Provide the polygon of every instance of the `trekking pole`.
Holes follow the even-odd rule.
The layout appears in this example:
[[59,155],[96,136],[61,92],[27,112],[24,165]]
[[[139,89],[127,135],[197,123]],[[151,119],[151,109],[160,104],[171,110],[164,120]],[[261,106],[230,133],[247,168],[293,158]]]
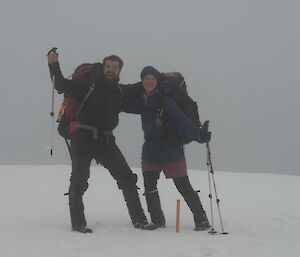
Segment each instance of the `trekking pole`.
[[212,198],[211,181],[211,177],[210,173],[209,162],[207,158],[208,173],[208,177],[209,191],[210,206],[211,220],[211,230],[207,233],[213,234],[217,233],[214,228],[214,218],[213,213]]
[[54,97],[55,93],[54,89],[55,81],[55,77],[56,76],[52,75],[52,90],[51,105],[51,109],[50,113],[51,119],[51,139],[50,152],[51,157],[53,153],[54,143]]
[[[216,204],[217,204],[220,221],[221,228],[222,230],[221,234],[228,234],[228,232],[224,232],[223,224],[221,214],[220,207],[219,202],[220,204],[220,201],[217,194],[216,184],[215,182],[213,166],[212,167],[211,153],[209,144],[207,141],[206,145],[207,153],[207,162],[209,177],[211,176],[212,178],[214,189],[216,200]],[[216,232],[212,225],[212,230],[208,232],[214,234],[216,233]],[[210,193],[210,199],[212,198],[211,194],[211,190]],[[209,184],[210,182],[210,177],[209,179]],[[209,186],[210,188],[210,185]]]
[[[50,153],[51,157],[53,155],[54,141],[54,107],[55,89],[55,75],[52,75],[51,79],[52,81],[52,88],[51,105],[51,109],[50,113],[51,119],[51,138]],[[48,52],[47,56],[48,55],[52,52],[54,52],[58,49],[55,47],[54,47]]]

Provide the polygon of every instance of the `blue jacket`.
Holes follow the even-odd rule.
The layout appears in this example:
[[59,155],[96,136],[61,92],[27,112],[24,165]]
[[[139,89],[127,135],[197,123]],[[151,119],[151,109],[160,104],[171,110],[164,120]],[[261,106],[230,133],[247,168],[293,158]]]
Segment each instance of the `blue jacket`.
[[185,160],[184,153],[182,145],[179,145],[172,141],[172,136],[181,133],[187,136],[193,140],[197,141],[199,137],[199,127],[197,127],[191,119],[184,115],[177,104],[168,93],[168,88],[164,86],[156,89],[150,96],[146,97],[144,91],[137,95],[135,99],[131,99],[126,109],[126,112],[141,114],[142,127],[145,137],[145,142],[143,146],[142,156],[142,160],[151,163],[166,163],[176,161]]

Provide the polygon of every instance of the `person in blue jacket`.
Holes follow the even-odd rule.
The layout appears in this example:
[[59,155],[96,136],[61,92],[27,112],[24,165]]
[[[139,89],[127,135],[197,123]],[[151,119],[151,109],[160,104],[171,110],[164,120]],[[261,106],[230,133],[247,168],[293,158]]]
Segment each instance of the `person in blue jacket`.
[[[161,206],[157,185],[158,180],[160,176],[160,172],[163,171],[166,177],[173,179],[175,186],[186,202],[192,212],[194,219],[196,231],[209,229],[210,226],[207,217],[197,193],[193,188],[188,177],[183,145],[179,145],[171,141],[169,136],[176,130],[180,131],[191,139],[200,143],[209,142],[211,137],[207,127],[198,127],[191,119],[184,115],[178,105],[168,92],[168,86],[161,79],[161,74],[158,70],[151,66],[146,66],[141,72],[141,77],[143,88],[136,96],[129,101],[126,112],[141,114],[142,128],[144,132],[145,141],[142,150],[142,169],[144,181],[145,194],[148,210],[150,214],[152,224],[155,228],[165,227],[165,218]],[[164,122],[157,114],[161,112],[164,112],[164,120],[168,120],[168,126],[164,126]]]

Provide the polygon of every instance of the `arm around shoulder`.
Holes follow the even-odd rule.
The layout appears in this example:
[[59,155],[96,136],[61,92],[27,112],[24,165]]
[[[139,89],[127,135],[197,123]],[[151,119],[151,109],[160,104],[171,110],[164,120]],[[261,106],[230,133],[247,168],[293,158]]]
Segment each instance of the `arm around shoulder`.
[[120,84],[122,91],[123,112],[135,114],[140,114],[141,111],[139,105],[139,100],[141,96],[142,98],[142,93],[143,91],[141,82],[137,82],[139,83],[132,84],[128,84],[126,85]]

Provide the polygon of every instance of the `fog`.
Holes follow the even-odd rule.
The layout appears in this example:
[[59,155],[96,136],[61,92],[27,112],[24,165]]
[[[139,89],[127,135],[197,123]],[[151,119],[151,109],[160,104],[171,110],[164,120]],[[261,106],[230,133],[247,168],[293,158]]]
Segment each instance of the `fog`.
[[[300,100],[299,74],[300,64],[299,1],[260,0],[194,1],[165,0],[91,1],[39,1],[29,0],[25,1],[1,0],[0,17],[1,39],[1,92],[0,99],[1,129],[0,164],[69,164],[70,160],[64,141],[55,131],[53,156],[50,155],[52,121],[49,114],[51,110],[51,86],[46,55],[49,49],[54,46],[58,47],[62,71],[66,77],[70,75],[75,67],[84,62],[96,62],[111,54],[118,54],[125,62],[121,77],[121,83],[130,83],[138,81],[141,69],[147,65],[152,65],[161,71],[179,71],[185,76],[189,93],[198,103],[201,120],[209,119],[212,133],[211,149],[215,170],[242,172],[260,172],[283,173],[300,175],[298,165],[300,138],[299,134],[300,128],[299,114]],[[117,143],[132,167],[139,167],[143,137],[139,116],[121,114],[119,127],[114,132],[117,138]],[[189,169],[205,169],[206,157],[205,147],[196,143],[192,143],[186,146],[186,155]],[[62,100],[61,95],[55,94],[55,113]]]

